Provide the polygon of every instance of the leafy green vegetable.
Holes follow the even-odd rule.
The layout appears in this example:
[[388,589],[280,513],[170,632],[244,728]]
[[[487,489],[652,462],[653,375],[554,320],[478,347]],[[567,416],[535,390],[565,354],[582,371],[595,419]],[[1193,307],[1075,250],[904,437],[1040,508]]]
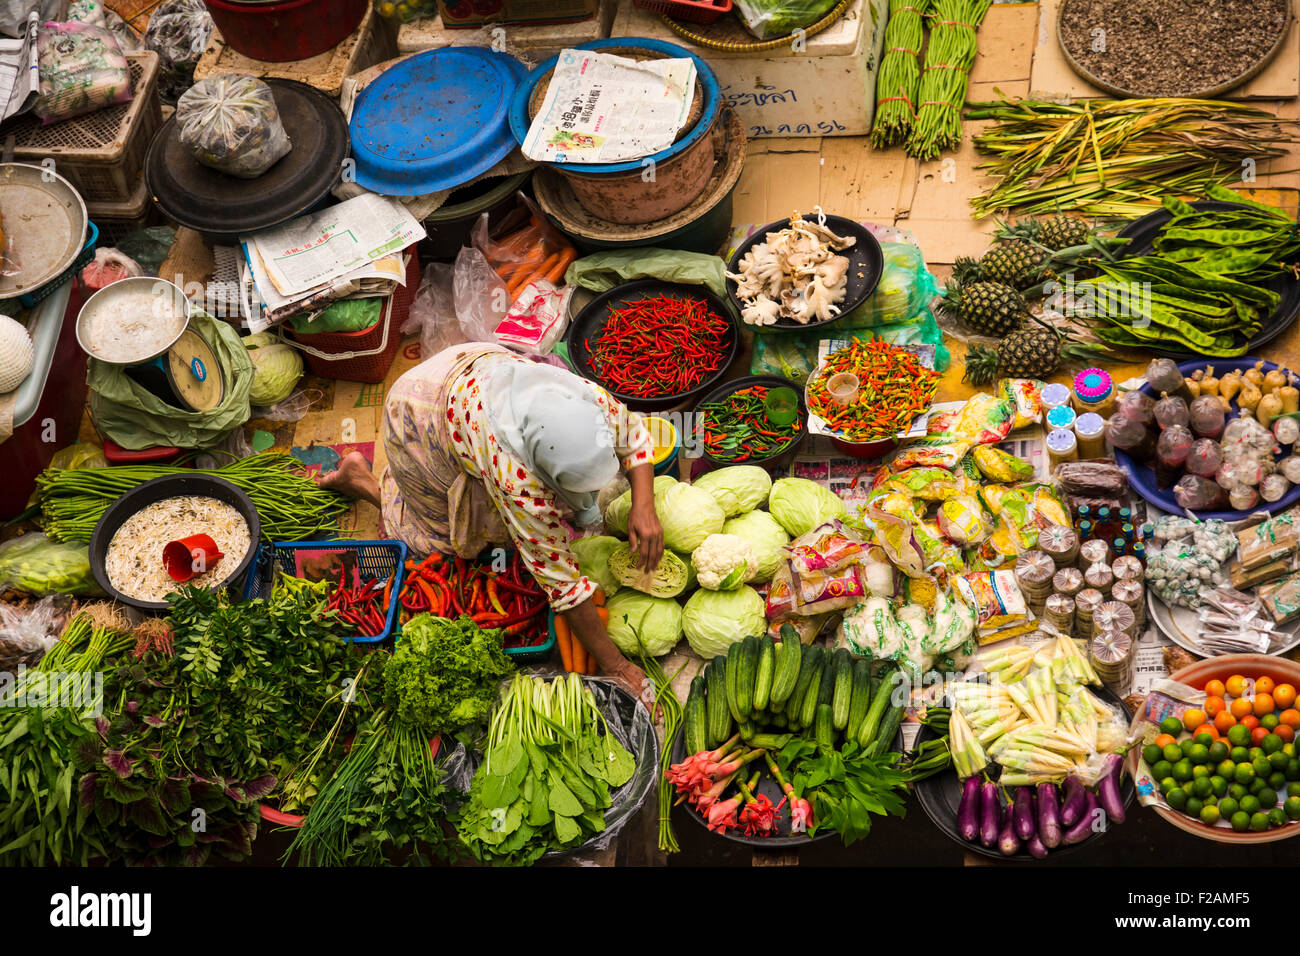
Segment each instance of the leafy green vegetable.
[[683,610],[682,627],[688,642],[693,650],[706,660],[721,654],[726,654],[729,645],[748,636],[760,636],[766,632],[765,604],[762,597],[751,587],[743,586],[731,591],[698,590],[688,599]]
[[810,800],[814,809],[814,823],[808,831],[811,837],[820,829],[829,828],[838,833],[847,847],[864,838],[871,830],[871,815],[904,817],[907,775],[896,766],[900,758],[898,753],[887,753],[875,758],[869,757],[853,742],[839,751],[821,746],[805,738],[795,738],[778,753],[777,761],[791,776],[796,793]]
[[831,519],[845,515],[846,508],[842,500],[833,492],[810,480],[799,478],[783,478],[774,482],[768,501],[768,509],[771,514],[792,537],[796,538]]
[[451,620],[420,613],[404,625],[401,639],[384,669],[384,702],[401,722],[427,737],[454,732],[485,718],[497,694],[497,683],[514,673],[514,667],[501,649],[499,630],[482,630],[467,617]]
[[578,561],[580,572],[599,586],[604,592],[607,598],[615,595],[621,586],[610,570],[608,564],[610,554],[623,543],[618,538],[608,535],[598,535],[578,539],[573,542],[571,547]]

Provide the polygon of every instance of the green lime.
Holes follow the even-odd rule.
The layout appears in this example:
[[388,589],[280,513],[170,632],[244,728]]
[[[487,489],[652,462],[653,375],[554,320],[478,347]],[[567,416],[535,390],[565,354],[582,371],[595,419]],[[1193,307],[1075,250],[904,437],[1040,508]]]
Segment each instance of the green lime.
[[1251,764],[1247,763],[1238,763],[1235,768],[1234,775],[1235,782],[1243,785],[1247,785],[1255,779],[1255,773]]
[[1252,766],[1257,777],[1267,778],[1272,773],[1272,768],[1265,757],[1261,756],[1252,760]]
[[1182,750],[1177,743],[1169,743],[1163,749],[1163,757],[1171,763],[1175,763],[1183,758]]
[[1253,795],[1246,795],[1239,800],[1239,808],[1249,814],[1253,814],[1261,809],[1261,804],[1258,798]]
[[1217,806],[1219,802],[1219,798],[1212,793],[1202,798],[1203,806]]
[[1219,821],[1221,814],[1220,808],[1216,806],[1203,806],[1199,815],[1202,822],[1207,825],[1212,826]]
[[1296,757],[1296,751],[1294,741],[1289,741],[1284,744],[1283,751],[1285,753],[1290,757]]
[[1250,792],[1254,795],[1258,796],[1263,791],[1269,789],[1267,779],[1255,778],[1249,786]]
[[1203,776],[1194,780],[1192,784],[1192,791],[1195,796],[1203,799],[1212,793],[1212,786],[1209,778]]
[[1285,813],[1281,807],[1276,807],[1268,812],[1268,820],[1271,827],[1280,827],[1285,826],[1288,821]]
[[1248,755],[1247,759],[1251,762],[1267,756],[1261,746],[1251,746],[1248,751]]
[[1162,732],[1176,737],[1182,732],[1183,728],[1182,721],[1177,717],[1170,716],[1161,721],[1160,728]]
[[1221,776],[1216,775],[1210,778],[1211,789],[1215,796],[1221,798],[1226,796],[1228,787],[1227,780]]
[[1185,738],[1179,742],[1179,746],[1184,757],[1190,758],[1193,750],[1197,745],[1191,738]]
[[1278,801],[1277,794],[1275,791],[1265,788],[1255,795],[1259,801],[1261,808],[1266,810],[1275,806]]
[[1204,805],[1203,801],[1195,796],[1187,797],[1184,810],[1187,814],[1194,817],[1198,817]]
[[1230,752],[1229,758],[1235,763],[1249,762],[1250,758],[1246,747],[1236,746]]
[[1289,782],[1286,787],[1286,793],[1288,797],[1293,796],[1300,796],[1300,782]]
[[1152,779],[1161,780],[1172,775],[1172,770],[1173,764],[1166,760],[1160,759],[1151,766]]
[[1249,794],[1248,788],[1240,784],[1234,782],[1229,784],[1228,795],[1238,800]]
[[1260,725],[1266,729],[1272,731],[1279,725],[1280,721],[1276,713],[1270,713],[1260,718]]
[[1253,814],[1250,819],[1250,828],[1255,831],[1262,832],[1269,828],[1269,817],[1267,813],[1261,811]]
[[1161,779],[1159,786],[1162,794],[1166,795],[1174,790],[1179,789],[1179,783],[1171,776]]
[[1193,777],[1193,772],[1191,762],[1184,758],[1176,762],[1173,767],[1173,777],[1177,780],[1181,782],[1189,780]]
[[1209,747],[1209,757],[1210,761],[1217,764],[1222,762],[1228,758],[1229,754],[1229,746],[1221,740],[1215,740]]
[[1289,761],[1285,771],[1286,776],[1289,781],[1300,781],[1300,759],[1292,757]]
[[1215,769],[1215,773],[1219,776],[1227,779],[1231,779],[1235,771],[1235,765],[1231,760],[1225,759],[1217,763]]
[[1142,753],[1143,760],[1150,766],[1154,766],[1159,761],[1163,759],[1163,749],[1155,744],[1148,744],[1143,748]]
[[1269,755],[1268,760],[1270,765],[1274,771],[1285,771],[1291,759],[1286,754],[1279,751]]
[[1193,738],[1196,744],[1209,748],[1214,743],[1215,739],[1214,735],[1208,732],[1201,732]]
[[1206,764],[1209,760],[1209,748],[1205,745],[1198,743],[1192,746],[1188,755],[1189,759],[1195,764],[1200,765]]
[[1218,802],[1218,807],[1223,817],[1230,818],[1236,813],[1239,808],[1239,804],[1237,800],[1231,797],[1224,797]]
[[1194,764],[1192,768],[1193,779],[1208,777],[1211,775],[1211,768],[1204,764]]
[[1235,724],[1228,729],[1227,736],[1228,740],[1231,745],[1235,747],[1244,747],[1249,745],[1250,737],[1250,732],[1248,728],[1240,724]]
[[1270,733],[1261,740],[1261,747],[1266,755],[1272,755],[1280,752],[1284,743],[1282,739],[1274,734]]
[[1287,797],[1283,805],[1283,809],[1288,818],[1292,820],[1300,820],[1300,796],[1292,795]]
[[1275,771],[1267,779],[1268,786],[1275,791],[1280,791],[1285,789],[1286,779],[1283,773]]
[[1251,821],[1251,816],[1247,813],[1240,810],[1231,815],[1230,822],[1234,831],[1240,832],[1245,831],[1249,828]]
[[1166,802],[1173,808],[1179,810],[1183,810],[1187,803],[1188,799],[1185,791],[1176,787],[1174,787],[1164,794]]

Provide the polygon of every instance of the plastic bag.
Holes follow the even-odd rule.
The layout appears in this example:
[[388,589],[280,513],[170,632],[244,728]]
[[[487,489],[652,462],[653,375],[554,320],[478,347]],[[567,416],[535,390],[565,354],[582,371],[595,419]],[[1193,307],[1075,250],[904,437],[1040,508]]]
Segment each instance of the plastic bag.
[[922,250],[916,244],[904,242],[880,242],[885,264],[881,279],[875,291],[862,305],[828,324],[828,328],[839,329],[867,328],[882,325],[904,325],[924,322],[929,314],[929,305],[938,293],[937,282],[926,266]]
[[57,641],[68,615],[70,601],[62,595],[48,595],[27,608],[0,603],[0,673],[15,673],[20,666],[34,667]]
[[346,299],[335,302],[314,316],[300,315],[290,319],[289,323],[295,332],[305,334],[364,331],[373,327],[380,321],[385,301],[383,297],[369,297],[357,299]]
[[132,97],[129,64],[115,36],[105,29],[75,22],[44,24],[38,35],[37,44],[39,58],[40,94],[32,110],[47,125],[115,104],[130,101]]
[[726,299],[725,263],[720,257],[690,252],[649,247],[641,249],[600,252],[578,259],[569,266],[564,278],[567,283],[598,292],[603,292],[629,281],[642,278],[653,278],[681,284],[703,286],[722,298]]
[[156,276],[162,263],[166,258],[175,237],[175,228],[170,226],[155,226],[133,231],[121,239],[117,244],[117,251],[135,261],[147,275]]
[[101,247],[95,250],[95,259],[83,268],[80,278],[90,291],[97,291],[115,282],[125,278],[142,276],[144,272],[140,265],[117,249]]
[[0,590],[14,589],[40,597],[50,594],[63,594],[85,596],[100,596],[104,595],[91,573],[88,544],[81,542],[62,543],[51,541],[43,533],[29,533],[0,545]]
[[291,150],[291,143],[283,127],[271,89],[266,83],[249,75],[219,75],[200,81],[180,95],[175,115],[181,143],[189,149],[201,164],[235,177],[250,179],[260,176]]
[[31,12],[36,10],[40,23],[67,19],[68,0],[0,0],[0,32],[8,37],[21,38],[25,36]]
[[159,93],[165,103],[174,104],[182,93],[192,85],[194,70],[207,45],[214,25],[211,16],[201,0],[166,0],[151,13],[144,39],[145,47],[160,54]]
[[428,359],[447,348],[467,341],[456,319],[453,291],[454,265],[447,263],[435,262],[426,266],[406,319],[401,328],[403,336],[419,331],[422,358]]
[[807,27],[821,19],[835,6],[837,0],[735,0],[735,11],[746,29],[754,36],[761,40],[790,36],[795,30]]
[[468,247],[462,249],[455,260],[452,283],[453,301],[458,323],[468,342],[494,342],[494,332],[507,313],[512,298],[508,296],[506,283],[493,268],[488,259],[478,248]]
[[471,230],[471,246],[481,254],[489,268],[501,279],[508,297],[506,305],[516,300],[530,281],[545,279],[556,285],[561,283],[569,265],[577,256],[576,251],[563,235],[546,221],[532,200],[520,193],[519,200],[532,213],[527,224],[498,240],[492,239],[489,232],[489,216],[484,212]]
[[105,7],[97,0],[73,0],[68,6],[65,20],[72,22],[79,22],[108,30]]
[[569,303],[575,287],[569,285],[562,290],[545,280],[529,284],[511,306],[506,316],[495,329],[494,337],[501,345],[534,355],[548,354],[564,333],[568,324]]
[[818,365],[818,342],[824,337],[846,342],[865,342],[878,339],[897,346],[916,345],[932,345],[935,349],[935,370],[942,372],[950,366],[950,352],[943,343],[943,334],[933,316],[927,310],[920,324],[889,325],[831,336],[821,329],[810,332],[788,332],[755,335],[750,372],[756,375],[781,375],[802,386]]

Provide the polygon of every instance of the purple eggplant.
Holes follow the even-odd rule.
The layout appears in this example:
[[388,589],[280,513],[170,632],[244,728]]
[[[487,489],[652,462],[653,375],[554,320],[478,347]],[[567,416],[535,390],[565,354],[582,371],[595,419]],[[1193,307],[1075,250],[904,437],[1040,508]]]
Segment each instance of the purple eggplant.
[[1033,791],[1028,787],[1018,787],[1012,805],[1012,811],[1015,833],[1019,840],[1026,841],[1036,832],[1036,824],[1033,809]]
[[1093,831],[1092,826],[1095,812],[1100,806],[1096,796],[1090,791],[1086,791],[1086,804],[1084,812],[1076,824],[1065,833],[1063,840],[1065,845],[1072,845],[1082,842],[1092,835]]
[[1097,794],[1100,805],[1105,811],[1110,820],[1115,823],[1123,823],[1125,819],[1125,810],[1120,788],[1123,759],[1119,754],[1110,754],[1105,759],[1103,775],[1097,787]]
[[997,843],[1000,829],[1001,811],[1001,802],[997,785],[992,782],[985,782],[981,788],[981,810],[980,839],[984,846],[991,848]]
[[1068,828],[1077,823],[1086,806],[1086,800],[1085,789],[1081,781],[1076,776],[1071,776],[1065,781],[1063,803],[1060,815],[1061,825]]
[[1026,845],[1029,853],[1037,859],[1042,859],[1047,857],[1049,852],[1046,846],[1042,842],[1036,831],[1027,842]]
[[1012,806],[1008,805],[1005,810],[1003,822],[998,837],[998,848],[1004,856],[1013,856],[1019,851],[1021,842],[1017,835],[1015,824],[1016,815]]
[[1062,830],[1056,785],[1048,783],[1042,783],[1037,788],[1038,830],[1040,838],[1045,846],[1049,849],[1055,848],[1061,844]]
[[979,777],[971,776],[965,782],[957,813],[957,819],[958,829],[962,839],[968,842],[973,842],[979,837],[979,824],[981,803],[980,798],[981,787]]

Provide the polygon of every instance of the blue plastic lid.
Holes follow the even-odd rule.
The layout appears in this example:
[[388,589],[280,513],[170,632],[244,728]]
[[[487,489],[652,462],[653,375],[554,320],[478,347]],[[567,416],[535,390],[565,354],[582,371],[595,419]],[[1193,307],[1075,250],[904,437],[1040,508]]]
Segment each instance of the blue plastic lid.
[[518,60],[506,54],[479,47],[448,47],[415,55],[387,70],[365,88],[357,99],[349,126],[357,183],[364,188],[383,195],[402,196],[423,195],[461,186],[495,166],[517,146],[508,121],[510,98],[527,71]]

